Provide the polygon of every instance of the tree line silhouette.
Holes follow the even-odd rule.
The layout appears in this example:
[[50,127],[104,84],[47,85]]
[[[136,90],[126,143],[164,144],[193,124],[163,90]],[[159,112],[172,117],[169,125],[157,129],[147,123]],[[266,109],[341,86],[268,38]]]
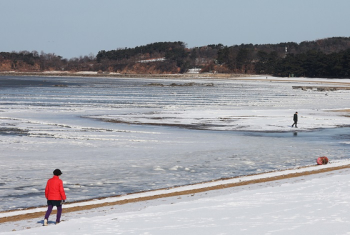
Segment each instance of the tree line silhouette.
[[36,72],[52,70],[57,71],[92,71],[126,73],[185,73],[191,68],[200,68],[202,72],[254,74],[267,74],[277,76],[293,76],[339,78],[346,78],[350,76],[350,38],[344,37],[329,38],[298,43],[293,42],[274,44],[245,44],[230,46],[225,46],[221,44],[213,44],[200,47],[188,48],[184,42],[158,42],[132,48],[120,48],[108,51],[102,50],[96,55],[82,56],[78,58],[66,59],[52,53],[22,51],[18,52],[0,52],[0,71],[25,71]]

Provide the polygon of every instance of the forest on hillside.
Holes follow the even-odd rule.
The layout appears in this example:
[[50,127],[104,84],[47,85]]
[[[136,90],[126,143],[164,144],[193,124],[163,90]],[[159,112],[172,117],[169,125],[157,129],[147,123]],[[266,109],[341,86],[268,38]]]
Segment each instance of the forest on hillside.
[[0,71],[36,72],[47,71],[85,71],[112,72],[130,74],[168,74],[185,73],[192,68],[199,68],[202,73],[228,73],[251,74],[260,74],[286,77],[291,76],[341,78],[350,78],[350,38],[344,37],[335,37],[298,43],[293,42],[274,44],[246,44],[227,46],[220,44],[215,44],[191,48],[187,48],[185,42],[158,42],[132,48],[120,48],[108,51],[102,50],[96,55],[82,56],[78,58],[66,59],[52,53],[22,51],[18,52],[0,52]]

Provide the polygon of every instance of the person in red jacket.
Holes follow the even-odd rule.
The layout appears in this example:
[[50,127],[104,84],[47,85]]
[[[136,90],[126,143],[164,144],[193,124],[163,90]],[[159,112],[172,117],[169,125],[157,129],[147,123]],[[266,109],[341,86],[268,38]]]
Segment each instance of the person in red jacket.
[[59,177],[62,173],[59,169],[55,169],[53,172],[54,176],[50,179],[47,182],[45,190],[45,196],[47,200],[48,209],[45,215],[44,222],[44,226],[46,226],[48,222],[48,219],[51,213],[54,206],[58,207],[57,208],[56,224],[60,223],[60,219],[62,212],[62,204],[65,202],[66,198],[65,192],[63,187],[63,183],[61,179]]

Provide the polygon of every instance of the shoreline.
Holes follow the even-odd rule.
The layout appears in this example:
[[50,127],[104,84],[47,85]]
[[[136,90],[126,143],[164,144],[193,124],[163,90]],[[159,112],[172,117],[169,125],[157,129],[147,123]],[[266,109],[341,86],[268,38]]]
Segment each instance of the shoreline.
[[[8,76],[19,77],[35,77],[33,76],[42,77],[76,77],[97,78],[95,77],[104,78],[124,78],[167,79],[224,79],[247,80],[251,81],[274,82],[284,82],[288,83],[293,82],[303,83],[324,85],[328,85],[330,87],[322,87],[332,91],[333,88],[342,89],[339,85],[340,84],[347,87],[350,87],[350,78],[318,78],[296,77],[275,77],[271,75],[242,74],[224,73],[210,73],[194,74],[190,73],[178,74],[123,74],[111,72],[112,73],[106,72],[101,73],[97,72],[64,72],[57,71],[35,72],[26,72],[4,71],[0,73],[0,77]],[[314,86],[308,86],[308,89],[312,89],[317,88]],[[346,87],[344,90],[348,90]]]
[[6,72],[0,72],[0,76],[38,76],[61,77],[101,77],[124,78],[230,78],[251,77],[255,77],[259,75],[245,74],[232,74],[214,73],[192,74],[188,73],[182,74],[127,74],[113,73],[105,72],[101,73],[95,72],[63,72],[55,71],[49,72],[51,71],[45,72],[13,72],[10,71]]
[[[328,165],[313,165],[278,171],[267,172],[263,173],[224,179],[218,179],[206,182],[203,182],[191,185],[186,185],[163,189],[158,189],[154,190],[107,197],[90,199],[68,203],[66,203],[64,209],[66,213],[89,210],[108,206],[121,205],[132,203],[179,196],[189,195],[193,195],[197,193],[202,193],[210,191],[257,184],[306,176],[341,170],[350,168],[350,163],[339,164],[330,162]],[[38,207],[5,211],[0,212],[0,224],[10,222],[20,221],[42,217],[48,207],[45,206]],[[57,213],[54,210],[52,214]],[[6,214],[10,214],[7,217]]]

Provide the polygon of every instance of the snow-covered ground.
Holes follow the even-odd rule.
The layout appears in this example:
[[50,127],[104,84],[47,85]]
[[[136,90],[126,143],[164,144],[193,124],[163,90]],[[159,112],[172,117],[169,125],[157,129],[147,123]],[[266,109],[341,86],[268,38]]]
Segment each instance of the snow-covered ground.
[[[349,85],[348,80],[271,78],[261,77],[238,79],[124,79],[102,78],[0,77],[0,144],[2,153],[0,157],[0,211],[44,205],[43,191],[47,179],[51,176],[53,169],[60,168],[63,172],[62,178],[70,202],[86,199],[124,194],[190,184],[218,179],[286,169],[314,164],[317,157],[325,155],[332,160],[349,159],[350,90],[324,91],[294,89],[291,87],[303,85],[342,86]],[[299,111],[299,129],[291,128],[294,111]],[[209,217],[206,224],[210,228]],[[243,220],[237,220],[244,225]]]

